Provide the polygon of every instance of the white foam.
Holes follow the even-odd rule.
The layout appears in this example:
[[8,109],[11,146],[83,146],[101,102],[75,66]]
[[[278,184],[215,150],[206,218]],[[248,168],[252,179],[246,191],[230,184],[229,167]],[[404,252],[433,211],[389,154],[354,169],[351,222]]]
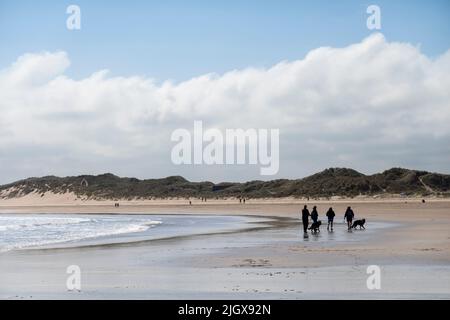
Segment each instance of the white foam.
[[132,233],[143,232],[148,230],[162,223],[161,221],[154,221],[147,218],[139,218],[128,216],[119,216],[115,217],[107,216],[83,217],[73,216],[69,217],[36,215],[32,216],[10,215],[0,217],[0,252],[5,252],[10,250],[44,246],[88,239]]

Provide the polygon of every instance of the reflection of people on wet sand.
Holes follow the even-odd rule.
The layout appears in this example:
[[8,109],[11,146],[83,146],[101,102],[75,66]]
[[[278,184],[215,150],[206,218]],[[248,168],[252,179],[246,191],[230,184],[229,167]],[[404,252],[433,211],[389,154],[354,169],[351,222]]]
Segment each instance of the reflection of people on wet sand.
[[333,231],[333,223],[335,215],[335,213],[332,208],[333,207],[330,207],[326,214],[326,215],[328,219],[328,223],[327,230],[330,230],[330,225],[331,227],[331,231]]
[[308,208],[307,210],[307,205],[304,205],[304,207],[302,211],[302,221],[303,225],[304,233],[307,233],[309,222],[309,218],[310,214]]
[[354,213],[350,206],[349,206],[346,211],[343,219],[347,221],[348,229],[349,230],[351,230],[353,218],[354,218]]

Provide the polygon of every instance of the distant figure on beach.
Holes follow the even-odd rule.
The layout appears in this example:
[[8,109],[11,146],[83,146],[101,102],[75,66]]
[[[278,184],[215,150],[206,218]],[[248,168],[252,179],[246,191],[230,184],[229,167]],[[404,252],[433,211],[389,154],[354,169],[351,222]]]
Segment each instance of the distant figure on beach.
[[327,230],[330,230],[330,225],[331,227],[331,231],[333,231],[333,223],[335,215],[335,213],[332,208],[333,207],[330,207],[327,212],[326,215],[328,219],[328,223]]
[[242,203],[242,198],[239,198],[239,202]]
[[192,205],[192,201],[189,201],[189,205]]
[[119,203],[115,203],[115,207],[119,207]]
[[346,211],[343,219],[347,221],[348,229],[349,230],[351,230],[353,218],[354,218],[354,213],[350,206],[349,206]]
[[319,214],[318,216],[317,208],[318,207],[314,206],[312,211],[310,215],[311,215],[311,220],[312,218],[314,224],[315,223],[318,221]]
[[310,214],[308,208],[307,210],[307,205],[304,205],[304,207],[302,211],[302,221],[303,225],[304,233],[307,233],[309,222],[309,218]]
[[245,205],[246,200],[244,197],[243,202]]

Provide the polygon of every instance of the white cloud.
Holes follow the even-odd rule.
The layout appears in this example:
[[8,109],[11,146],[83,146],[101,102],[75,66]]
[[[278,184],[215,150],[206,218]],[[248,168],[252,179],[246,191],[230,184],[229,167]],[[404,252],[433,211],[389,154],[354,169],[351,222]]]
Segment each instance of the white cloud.
[[[179,83],[166,82],[159,84],[146,77],[109,77],[107,71],[99,71],[82,80],[69,79],[63,72],[71,65],[65,52],[24,54],[7,69],[0,71],[0,178],[0,182],[22,176],[50,173],[61,174],[112,171],[125,175],[152,176],[183,174],[193,179],[234,180],[257,178],[257,170],[218,167],[213,169],[173,167],[170,161],[170,134],[176,127],[192,128],[193,120],[202,120],[206,126],[221,128],[280,128],[281,159],[280,176],[295,177],[331,166],[348,166],[368,172],[396,165],[419,166],[424,169],[450,171],[450,51],[435,59],[431,59],[421,53],[419,48],[406,43],[387,42],[381,34],[374,34],[361,42],[342,48],[319,48],[310,52],[304,59],[282,62],[268,69],[251,68],[231,71],[222,75],[208,74]],[[215,177],[207,176],[214,170]]]
[[21,56],[7,69],[0,74],[2,82],[1,83],[3,88],[12,89],[16,89],[45,84],[50,80],[63,73],[65,69],[69,67],[70,62],[65,52],[59,52],[53,53],[45,52],[40,54],[25,54]]

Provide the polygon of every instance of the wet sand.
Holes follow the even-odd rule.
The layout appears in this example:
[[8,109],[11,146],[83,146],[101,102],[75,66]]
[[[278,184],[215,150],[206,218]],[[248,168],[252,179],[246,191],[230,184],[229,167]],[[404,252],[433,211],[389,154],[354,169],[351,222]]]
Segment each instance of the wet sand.
[[[450,201],[428,201],[424,204],[416,200],[412,201],[344,202],[316,202],[323,221],[323,214],[331,204],[337,213],[335,231],[329,234],[324,226],[319,235],[311,235],[305,240],[298,217],[300,203],[259,203],[250,201],[244,205],[229,203],[213,203],[189,205],[178,204],[136,205],[121,204],[120,209],[107,205],[65,206],[0,206],[0,212],[44,213],[156,213],[241,215],[274,217],[271,223],[233,231],[115,245],[60,249],[15,251],[0,255],[0,299],[32,299],[36,298],[63,299],[217,299],[344,299],[348,298],[365,299],[450,299]],[[367,230],[347,232],[341,217],[348,203],[359,217],[367,219]],[[82,273],[82,291],[68,291],[66,287],[66,267],[72,264],[80,265]],[[381,290],[369,290],[366,284],[367,276],[366,270],[368,265],[378,265],[381,269]]]

